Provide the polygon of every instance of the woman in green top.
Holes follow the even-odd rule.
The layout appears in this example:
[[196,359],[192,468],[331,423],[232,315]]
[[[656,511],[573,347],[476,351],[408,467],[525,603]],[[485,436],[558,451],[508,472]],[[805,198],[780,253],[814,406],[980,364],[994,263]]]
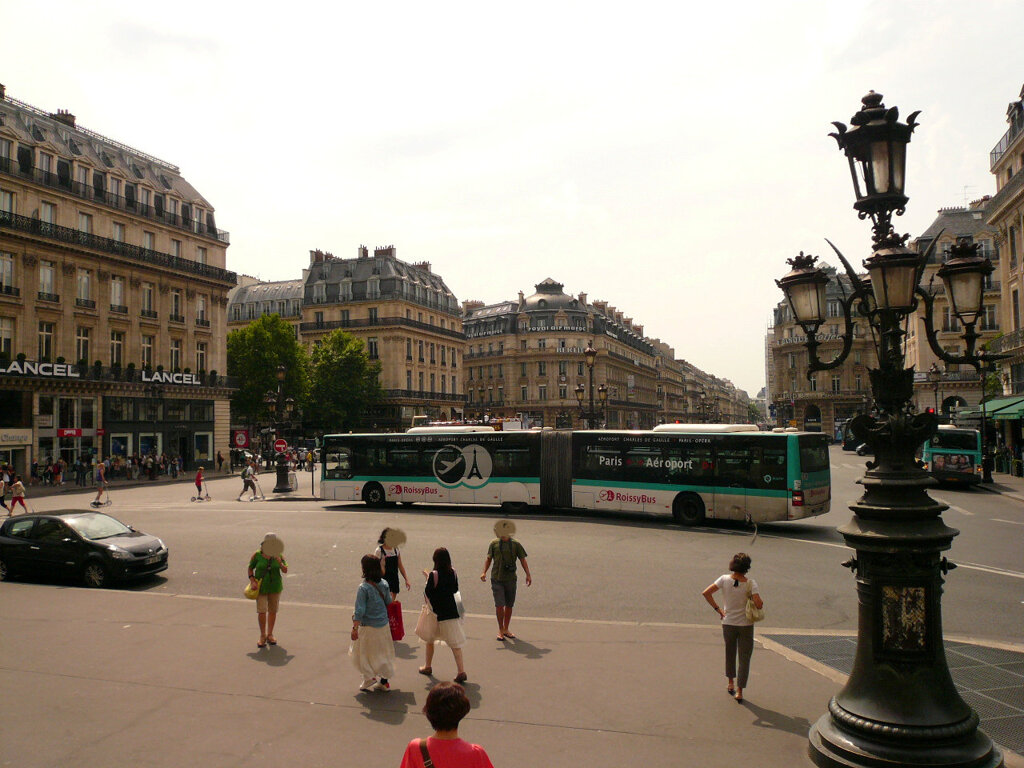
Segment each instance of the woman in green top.
[[280,595],[283,590],[282,573],[287,573],[288,567],[283,557],[284,544],[275,533],[267,533],[262,542],[259,550],[254,553],[249,562],[248,571],[251,586],[259,589],[257,600],[257,609],[260,638],[256,647],[262,648],[269,644],[276,645],[277,641],[273,634],[280,601]]

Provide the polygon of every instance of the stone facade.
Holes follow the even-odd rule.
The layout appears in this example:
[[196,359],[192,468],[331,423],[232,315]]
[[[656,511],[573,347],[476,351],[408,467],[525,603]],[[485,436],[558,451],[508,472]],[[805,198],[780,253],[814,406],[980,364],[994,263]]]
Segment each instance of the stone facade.
[[151,452],[182,456],[187,467],[213,460],[218,450],[227,455],[229,436],[225,405],[232,391],[225,386],[227,293],[235,284],[235,274],[225,269],[228,234],[216,228],[213,208],[181,175],[177,167],[78,126],[69,112],[48,113],[6,96],[0,85],[0,400],[0,425],[19,433],[19,442],[0,445],[0,460],[11,460],[23,473],[29,463],[60,455],[69,461],[94,452],[100,456]]

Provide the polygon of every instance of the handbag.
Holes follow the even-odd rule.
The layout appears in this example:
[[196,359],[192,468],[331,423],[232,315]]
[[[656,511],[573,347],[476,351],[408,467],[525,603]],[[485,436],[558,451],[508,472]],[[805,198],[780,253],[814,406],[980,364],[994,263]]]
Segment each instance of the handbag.
[[435,768],[433,763],[426,745],[426,739],[419,739],[419,747],[423,761],[424,768]]
[[257,580],[255,589],[253,587],[251,581],[246,585],[244,592],[244,596],[249,599],[257,599],[260,590],[261,584],[261,580]]
[[463,619],[465,615],[465,609],[463,601],[460,590],[456,590],[453,595],[459,618]]
[[748,580],[747,585],[747,597],[745,607],[745,615],[748,621],[755,623],[761,621],[765,618],[765,612],[763,608],[758,608],[752,598],[752,593],[750,584]]
[[392,640],[399,641],[405,637],[403,615],[400,601],[394,599],[387,607],[387,611]]
[[432,610],[430,605],[425,603],[422,608],[414,632],[416,636],[426,643],[431,643],[435,642],[439,634],[439,630],[437,616]]

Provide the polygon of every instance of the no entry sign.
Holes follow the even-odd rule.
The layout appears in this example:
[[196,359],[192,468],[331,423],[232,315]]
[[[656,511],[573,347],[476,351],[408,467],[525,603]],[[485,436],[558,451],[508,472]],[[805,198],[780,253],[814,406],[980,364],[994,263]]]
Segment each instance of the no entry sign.
[[279,437],[274,444],[274,448],[276,452],[283,452],[288,448],[287,443],[285,439]]

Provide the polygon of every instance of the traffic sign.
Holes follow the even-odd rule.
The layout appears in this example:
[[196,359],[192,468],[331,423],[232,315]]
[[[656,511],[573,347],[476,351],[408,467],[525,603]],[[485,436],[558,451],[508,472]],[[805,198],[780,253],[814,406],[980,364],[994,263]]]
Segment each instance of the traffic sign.
[[280,438],[275,441],[274,446],[275,452],[284,452],[288,446],[286,440],[282,438]]
[[244,448],[249,446],[249,436],[247,430],[235,430],[233,434],[233,441],[236,448]]

